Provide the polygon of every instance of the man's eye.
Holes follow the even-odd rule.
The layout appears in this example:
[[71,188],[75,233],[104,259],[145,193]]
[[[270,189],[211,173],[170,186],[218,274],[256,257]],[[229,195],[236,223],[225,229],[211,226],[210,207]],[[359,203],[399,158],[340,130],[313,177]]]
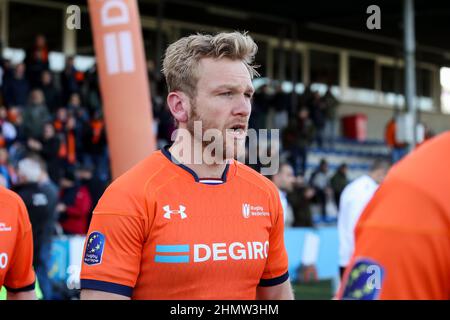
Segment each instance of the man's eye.
[[224,92],[220,94],[223,96],[229,97],[232,96],[232,92]]

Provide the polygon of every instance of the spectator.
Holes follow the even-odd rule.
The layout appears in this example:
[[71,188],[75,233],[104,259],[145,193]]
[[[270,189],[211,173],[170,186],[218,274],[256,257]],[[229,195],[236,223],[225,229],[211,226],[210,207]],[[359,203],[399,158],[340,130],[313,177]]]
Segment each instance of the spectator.
[[51,239],[51,234],[49,231],[52,226],[54,209],[51,205],[47,191],[38,184],[40,178],[42,173],[40,165],[35,159],[30,158],[26,158],[19,161],[18,168],[19,184],[14,190],[21,196],[27,208],[32,226],[33,236],[34,258],[34,266],[39,282],[39,284],[45,299],[52,299],[52,290],[50,281],[48,277],[48,273],[47,262],[49,253],[48,250]]
[[315,190],[315,201],[320,205],[322,218],[325,221],[327,216],[326,208],[327,198],[332,192],[329,186],[328,167],[328,162],[323,158],[320,162],[319,166],[312,174],[310,180],[310,184]]
[[288,125],[289,114],[291,110],[291,105],[290,96],[283,91],[281,83],[278,83],[275,88],[275,93],[272,99],[272,102],[275,112],[273,123],[274,128],[282,130]]
[[85,141],[84,143],[87,154],[84,163],[88,165],[95,166],[95,176],[100,178],[102,181],[106,182],[109,178],[109,167],[107,151],[107,146],[105,125],[101,111],[97,111],[94,115],[92,121],[91,119],[89,130],[85,136]]
[[101,110],[101,103],[99,85],[97,67],[95,63],[86,73],[85,77],[86,81],[85,80],[87,95],[86,99],[90,114],[92,114],[97,111]]
[[43,130],[44,124],[50,120],[50,116],[46,107],[43,92],[38,89],[34,89],[30,94],[30,104],[25,110],[23,116],[25,135],[30,138],[39,139],[42,137]]
[[399,142],[396,137],[397,133],[396,131],[397,129],[396,123],[397,115],[393,115],[395,116],[387,123],[385,130],[385,138],[386,144],[390,147],[391,151],[391,160],[392,164],[396,163],[407,154],[408,150],[407,149],[407,143]]
[[68,117],[68,113],[66,108],[65,107],[61,107],[57,110],[55,119],[53,123],[55,130],[58,134],[63,133],[64,133]]
[[16,129],[12,123],[8,120],[8,114],[7,110],[4,106],[0,106],[0,147],[9,147],[16,138],[17,137],[17,133]]
[[337,109],[339,105],[339,102],[331,92],[331,88],[329,85],[325,94],[322,98],[325,110],[325,120],[324,135],[325,139],[330,146],[333,146],[333,142],[336,136]]
[[72,170],[67,170],[65,175],[61,181],[61,191],[60,202],[56,208],[60,215],[60,223],[63,229],[66,234],[78,234],[85,235],[88,229],[88,220],[90,215],[90,211],[92,207],[92,200],[88,189],[85,185],[81,185],[79,181]]
[[340,200],[340,197],[342,192],[349,182],[347,176],[348,166],[344,163],[338,167],[338,168],[333,176],[330,181],[330,184],[333,191],[334,199],[336,205],[339,209]]
[[307,108],[302,108],[297,112],[297,117],[291,120],[287,128],[283,132],[283,146],[285,150],[289,151],[289,161],[294,169],[296,175],[304,175],[306,170],[307,158],[307,152],[310,145],[314,139],[315,133],[315,128],[312,122],[309,118],[309,113]]
[[359,218],[368,203],[388,172],[390,165],[386,160],[375,160],[368,175],[362,176],[346,186],[341,195],[338,219],[339,251],[339,259],[341,277],[345,269],[349,262],[354,250],[354,229]]
[[294,190],[288,195],[288,200],[292,207],[294,215],[294,227],[313,227],[313,224],[311,208],[311,202],[315,195],[315,190],[307,185],[303,176],[299,175],[296,179],[296,182],[294,186]]
[[323,135],[325,124],[325,106],[323,102],[319,93],[315,91],[312,96],[312,99],[309,105],[309,113],[315,127],[316,131],[315,139],[318,147],[321,148],[323,145]]
[[269,108],[270,100],[268,96],[268,86],[269,85],[265,84],[257,89],[253,97],[252,110],[251,116],[249,122],[249,127],[258,130],[266,127],[266,119]]
[[293,225],[294,221],[294,217],[292,208],[288,201],[287,194],[293,191],[295,181],[295,177],[294,172],[290,164],[286,163],[281,163],[278,172],[272,176],[272,181],[277,187],[279,192],[281,204],[282,204],[284,215],[284,219],[285,227],[289,227]]
[[69,115],[72,115],[75,119],[75,126],[74,131],[76,142],[76,151],[77,159],[80,163],[85,161],[86,153],[86,146],[84,145],[86,138],[89,134],[90,126],[90,121],[87,109],[81,106],[81,101],[79,93],[73,93],[70,97],[69,102],[67,108]]
[[76,175],[77,179],[79,179],[81,186],[85,186],[88,190],[91,197],[91,206],[89,210],[88,221],[89,226],[92,215],[93,210],[96,206],[98,201],[106,189],[107,183],[99,178],[98,176],[94,175],[94,168],[89,165],[79,166],[76,171]]
[[80,91],[79,85],[77,79],[77,71],[74,65],[74,57],[67,57],[66,60],[65,68],[61,75],[61,83],[63,104],[67,104],[71,95],[74,93],[79,93]]
[[62,176],[62,172],[61,159],[59,158],[60,144],[61,144],[60,140],[56,135],[55,130],[51,122],[45,124],[43,131],[43,137],[41,141],[30,138],[28,141],[28,147],[33,151],[40,154],[45,161],[47,167],[48,165],[48,174],[50,178],[54,183],[58,183]]
[[60,105],[61,103],[61,99],[59,91],[57,89],[54,84],[52,75],[50,71],[46,70],[42,72],[41,83],[42,83],[41,87],[42,92],[43,91],[46,103],[48,110],[51,114],[55,114],[57,109]]
[[48,50],[46,39],[44,35],[40,34],[35,37],[35,42],[32,48],[28,50],[26,55],[25,62],[27,69],[28,78],[30,82],[31,88],[36,88],[41,86],[41,75],[43,71],[49,69]]
[[10,78],[6,78],[3,88],[3,92],[4,102],[7,107],[16,106],[25,107],[29,93],[30,88],[29,83],[25,76],[25,66],[22,62],[15,67],[14,76]]
[[8,152],[6,148],[0,148],[0,174],[4,177],[5,181],[5,187],[10,189],[13,185],[17,183],[17,176],[14,167],[10,164],[9,160],[9,156]]
[[23,113],[21,109],[17,107],[10,107],[9,111],[8,112],[8,119],[13,126],[14,126],[16,133],[15,142],[24,143],[27,139],[26,135],[25,134],[25,129],[23,121]]

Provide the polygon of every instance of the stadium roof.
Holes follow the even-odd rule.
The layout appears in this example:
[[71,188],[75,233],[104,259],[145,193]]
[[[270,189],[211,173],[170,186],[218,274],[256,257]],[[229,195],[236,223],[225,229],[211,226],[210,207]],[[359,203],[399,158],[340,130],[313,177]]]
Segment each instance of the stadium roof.
[[[273,0],[269,1],[253,0],[165,0],[164,13],[165,18],[221,27],[229,29],[244,30],[281,37],[291,38],[294,27],[299,40],[358,50],[366,51],[393,56],[402,56],[403,40],[402,20],[403,16],[403,0],[371,0],[349,1],[318,0],[298,1]],[[417,45],[417,52],[416,56],[418,60],[436,63],[445,66],[450,66],[450,1],[440,0],[415,0],[415,26]],[[366,21],[369,16],[366,12],[368,5],[378,5],[381,10],[381,30],[367,30]],[[159,0],[138,0],[141,15],[156,16]],[[78,3],[86,4],[85,0],[75,1],[71,0],[71,4]]]

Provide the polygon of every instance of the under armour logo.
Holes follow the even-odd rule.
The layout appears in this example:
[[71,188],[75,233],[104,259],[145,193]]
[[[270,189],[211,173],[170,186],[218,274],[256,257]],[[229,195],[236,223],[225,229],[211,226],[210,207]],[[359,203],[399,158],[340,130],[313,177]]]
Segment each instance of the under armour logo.
[[182,219],[183,219],[187,218],[187,214],[185,212],[186,207],[182,205],[179,205],[179,210],[171,210],[169,205],[167,205],[163,207],[164,212],[165,210],[164,218],[169,219],[171,219],[171,214],[179,214],[181,218]]

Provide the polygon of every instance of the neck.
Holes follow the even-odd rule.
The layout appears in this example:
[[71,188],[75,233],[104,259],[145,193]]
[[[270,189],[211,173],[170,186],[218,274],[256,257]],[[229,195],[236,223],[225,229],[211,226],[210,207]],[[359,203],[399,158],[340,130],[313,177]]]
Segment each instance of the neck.
[[[176,161],[184,165],[195,172],[200,179],[205,178],[214,178],[221,179],[227,164],[229,161],[225,160],[220,163],[214,163],[214,161],[205,155],[203,151],[204,149],[200,142],[196,142],[198,143],[188,141],[187,145],[183,138],[180,142],[180,140],[176,139],[173,145],[169,149],[172,156]],[[189,150],[194,150],[195,147],[197,152]]]

